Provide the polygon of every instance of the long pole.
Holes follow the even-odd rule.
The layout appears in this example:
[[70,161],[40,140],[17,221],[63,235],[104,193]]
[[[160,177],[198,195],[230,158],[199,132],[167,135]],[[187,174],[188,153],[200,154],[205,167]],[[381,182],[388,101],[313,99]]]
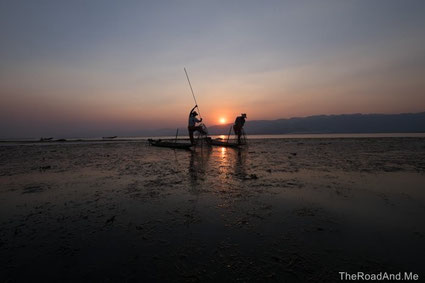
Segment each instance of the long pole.
[[199,107],[197,103],[196,98],[194,94],[192,86],[187,72],[185,68],[184,69],[185,73],[187,78],[187,80],[189,84],[191,91],[195,104],[197,107],[199,114],[200,117],[202,118]]

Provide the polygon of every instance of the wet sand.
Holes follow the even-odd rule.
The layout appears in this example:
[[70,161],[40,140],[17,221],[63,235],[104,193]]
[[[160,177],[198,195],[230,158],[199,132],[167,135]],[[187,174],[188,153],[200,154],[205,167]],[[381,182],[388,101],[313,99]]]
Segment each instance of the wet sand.
[[226,281],[330,282],[339,280],[339,271],[356,272],[417,272],[422,279],[425,245],[425,138],[343,138],[337,139],[276,139],[252,140],[248,147],[239,150],[216,147],[186,151],[149,147],[146,142],[123,142],[48,144],[10,144],[0,146],[0,282],[52,281],[123,282],[171,281],[206,282]]

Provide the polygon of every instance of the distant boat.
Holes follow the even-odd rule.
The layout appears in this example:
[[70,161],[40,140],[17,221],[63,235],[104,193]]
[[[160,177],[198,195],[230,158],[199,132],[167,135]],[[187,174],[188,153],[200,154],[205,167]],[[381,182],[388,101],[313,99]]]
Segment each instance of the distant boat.
[[101,137],[104,139],[114,139],[118,137],[116,136],[110,136],[106,137]]
[[41,140],[39,141],[51,141],[53,138],[54,137],[44,138],[43,137],[39,139]]
[[172,148],[177,149],[190,149],[191,146],[192,148],[192,144],[190,143],[181,143],[170,141],[164,141],[160,139],[156,140],[150,139],[148,139],[148,141],[151,146],[164,147]]

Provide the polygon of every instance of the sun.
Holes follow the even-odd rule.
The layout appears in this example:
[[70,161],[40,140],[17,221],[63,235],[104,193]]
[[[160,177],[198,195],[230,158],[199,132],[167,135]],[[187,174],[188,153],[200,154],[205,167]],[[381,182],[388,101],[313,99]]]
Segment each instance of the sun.
[[223,117],[219,119],[219,122],[222,124],[226,123],[226,119]]

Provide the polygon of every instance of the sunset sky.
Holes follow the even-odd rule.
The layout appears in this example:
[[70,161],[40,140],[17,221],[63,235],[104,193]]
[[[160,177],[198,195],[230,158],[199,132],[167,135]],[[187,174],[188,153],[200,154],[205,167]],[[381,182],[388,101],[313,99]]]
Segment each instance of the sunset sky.
[[186,125],[188,113],[194,104],[183,69],[187,69],[197,98],[201,113],[207,125],[219,124],[222,118],[231,123],[240,112],[246,112],[249,120],[285,118],[321,114],[363,113],[393,113],[425,111],[425,1],[241,1],[98,1],[94,0],[4,1],[0,1],[0,137],[81,136],[124,135],[144,129],[173,128]]

